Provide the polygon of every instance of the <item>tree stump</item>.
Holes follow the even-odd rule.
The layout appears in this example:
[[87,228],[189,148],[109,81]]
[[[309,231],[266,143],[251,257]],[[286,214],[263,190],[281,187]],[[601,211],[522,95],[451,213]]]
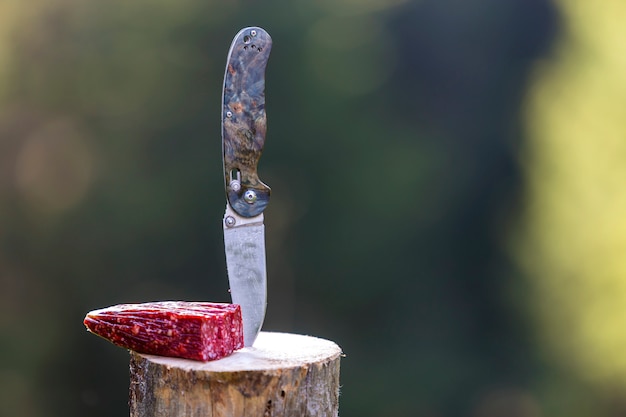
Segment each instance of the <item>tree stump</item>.
[[131,351],[129,400],[131,417],[315,417],[336,417],[338,412],[340,349],[334,342],[314,337],[282,333],[261,332],[252,347],[242,349],[225,358],[210,362],[203,362],[141,354]]

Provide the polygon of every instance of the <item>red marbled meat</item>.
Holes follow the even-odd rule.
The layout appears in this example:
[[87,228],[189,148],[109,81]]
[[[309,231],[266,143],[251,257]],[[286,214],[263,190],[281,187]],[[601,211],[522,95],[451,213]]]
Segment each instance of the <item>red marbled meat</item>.
[[198,302],[168,301],[137,304],[122,304],[89,312],[83,321],[88,330],[119,346],[142,353],[204,361],[219,359],[243,347],[243,326],[240,306],[235,304]]

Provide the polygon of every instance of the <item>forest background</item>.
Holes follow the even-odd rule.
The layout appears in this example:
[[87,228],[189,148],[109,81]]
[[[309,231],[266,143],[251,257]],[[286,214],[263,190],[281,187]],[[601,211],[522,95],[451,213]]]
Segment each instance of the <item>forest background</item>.
[[128,359],[127,352],[86,333],[81,321],[87,311],[119,303],[173,299],[228,301],[221,223],[225,203],[221,162],[220,101],[225,59],[233,35],[244,26],[258,25],[269,31],[274,41],[266,83],[268,135],[259,175],[274,191],[266,216],[269,301],[265,329],[308,334],[331,339],[343,348],[340,409],[342,417],[449,416],[577,416],[612,417],[626,413],[626,96],[626,3],[616,0],[597,3],[578,0],[295,0],[242,1],[3,0],[0,4],[0,416],[127,416]]

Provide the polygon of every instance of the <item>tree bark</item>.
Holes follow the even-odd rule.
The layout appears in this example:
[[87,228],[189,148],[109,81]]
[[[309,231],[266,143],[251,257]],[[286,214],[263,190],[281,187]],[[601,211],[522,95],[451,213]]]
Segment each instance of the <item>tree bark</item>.
[[338,416],[339,376],[340,348],[333,342],[313,337],[292,334],[261,332],[253,347],[242,349],[225,358],[210,362],[200,362],[176,358],[162,357],[131,352],[130,369],[131,380],[129,398],[131,417],[332,417]]

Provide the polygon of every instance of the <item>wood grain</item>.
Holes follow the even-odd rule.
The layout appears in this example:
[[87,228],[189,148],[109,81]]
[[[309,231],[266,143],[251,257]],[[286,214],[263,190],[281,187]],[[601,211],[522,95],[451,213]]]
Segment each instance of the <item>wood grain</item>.
[[338,416],[339,373],[341,350],[334,342],[314,337],[290,334],[261,332],[253,347],[243,349],[221,360],[209,362],[201,362],[131,353],[130,417],[241,417],[267,416],[278,417],[334,417]]

